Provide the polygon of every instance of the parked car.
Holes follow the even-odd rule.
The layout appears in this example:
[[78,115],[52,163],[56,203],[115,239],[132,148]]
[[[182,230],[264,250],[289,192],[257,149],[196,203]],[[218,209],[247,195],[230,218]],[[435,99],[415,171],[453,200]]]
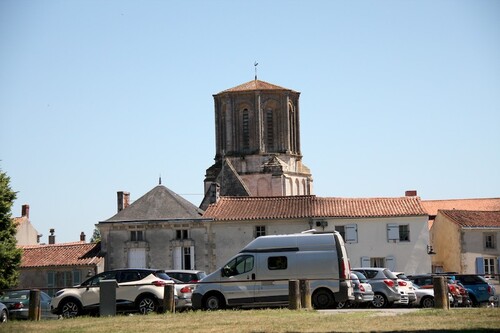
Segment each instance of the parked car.
[[433,308],[435,303],[434,296],[434,290],[432,289],[424,289],[419,286],[415,284],[413,284],[414,290],[417,298],[415,304],[420,307],[425,308]]
[[178,300],[176,304],[176,310],[182,311],[192,309],[192,293],[195,287],[195,284],[191,284],[172,278],[171,279],[175,284],[174,288],[175,288]]
[[[150,269],[120,269],[101,273],[90,278],[77,286],[63,289],[57,292],[52,299],[51,306],[52,313],[61,315],[65,317],[74,317],[89,312],[98,312],[100,301],[100,281],[105,280],[116,280],[118,285],[116,291],[117,311],[137,311],[144,314],[160,310],[163,301],[165,285],[175,282],[162,270]],[[176,294],[176,304],[178,302]]]
[[[448,291],[452,296],[452,302],[450,302],[450,306],[461,306],[463,301],[463,297],[460,291],[460,287],[456,284],[454,280],[450,278],[447,278]],[[434,289],[433,280],[433,274],[423,274],[421,275],[411,275],[407,277],[414,283],[418,285],[424,289]]]
[[[10,291],[5,291],[0,294],[0,301],[7,307],[8,311],[8,315],[10,319],[22,319],[27,320],[29,315],[30,290],[14,290]],[[51,297],[44,292],[40,292],[40,300],[41,318],[44,319],[57,318],[57,316],[51,313],[50,308]]]
[[372,302],[374,297],[374,293],[370,284],[369,284],[367,279],[361,272],[351,271],[351,282],[353,283],[354,295],[354,301],[338,302],[337,305],[338,309],[362,306]]
[[405,291],[408,296],[408,305],[412,305],[417,299],[413,285],[413,284],[403,272],[392,272],[397,276],[398,288],[400,292],[401,292]]
[[406,305],[408,302],[408,297],[400,293],[398,289],[397,278],[388,268],[372,268],[364,267],[362,268],[352,268],[351,271],[361,272],[368,280],[374,293],[374,298],[371,303],[376,308],[388,307],[396,302],[400,302],[406,298]]
[[173,278],[181,281],[185,283],[193,283],[197,282],[202,279],[207,275],[206,272],[198,270],[165,270],[165,271],[169,276]]
[[0,323],[4,323],[8,321],[8,310],[6,306],[2,303],[0,301]]
[[489,283],[484,277],[478,275],[470,274],[461,274],[447,273],[450,274],[454,274],[450,276],[462,284],[467,290],[471,301],[473,306],[477,306],[484,305],[491,302],[494,296],[496,291],[494,286]]

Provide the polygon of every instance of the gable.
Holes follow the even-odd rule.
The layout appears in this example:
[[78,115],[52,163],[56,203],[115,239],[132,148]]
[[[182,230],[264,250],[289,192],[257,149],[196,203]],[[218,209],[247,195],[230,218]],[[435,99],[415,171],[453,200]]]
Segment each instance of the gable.
[[175,219],[196,219],[201,217],[203,211],[188,201],[164,186],[158,185],[150,191],[127,207],[109,219],[100,223],[113,222],[142,221],[151,221]]

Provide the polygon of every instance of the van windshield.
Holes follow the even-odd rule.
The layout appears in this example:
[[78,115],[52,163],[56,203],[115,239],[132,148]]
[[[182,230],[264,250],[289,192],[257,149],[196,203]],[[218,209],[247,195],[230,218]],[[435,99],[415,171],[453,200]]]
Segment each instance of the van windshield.
[[250,255],[243,255],[235,258],[229,262],[225,265],[222,271],[222,275],[226,277],[242,274],[246,273],[253,270],[254,264],[254,257]]

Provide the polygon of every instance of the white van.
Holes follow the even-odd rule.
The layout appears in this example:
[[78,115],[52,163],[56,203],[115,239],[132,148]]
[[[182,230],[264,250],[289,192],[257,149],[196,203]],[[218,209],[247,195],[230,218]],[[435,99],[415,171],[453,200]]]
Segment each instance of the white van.
[[211,310],[234,306],[284,306],[288,305],[289,280],[310,280],[313,307],[318,309],[333,308],[336,302],[343,302],[354,299],[350,275],[349,263],[343,239],[338,232],[320,233],[312,231],[299,234],[263,236],[257,238],[251,242],[221,268],[202,279],[195,289],[192,296],[193,308]]

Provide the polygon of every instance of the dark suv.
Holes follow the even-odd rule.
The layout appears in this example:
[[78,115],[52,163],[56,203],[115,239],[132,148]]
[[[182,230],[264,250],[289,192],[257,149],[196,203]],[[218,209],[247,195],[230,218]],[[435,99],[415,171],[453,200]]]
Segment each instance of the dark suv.
[[452,273],[448,274],[454,279],[462,284],[467,290],[471,299],[473,306],[479,306],[486,303],[490,302],[490,298],[495,295],[495,290],[494,286],[488,283],[484,277],[478,275],[470,274],[461,274],[451,275]]

